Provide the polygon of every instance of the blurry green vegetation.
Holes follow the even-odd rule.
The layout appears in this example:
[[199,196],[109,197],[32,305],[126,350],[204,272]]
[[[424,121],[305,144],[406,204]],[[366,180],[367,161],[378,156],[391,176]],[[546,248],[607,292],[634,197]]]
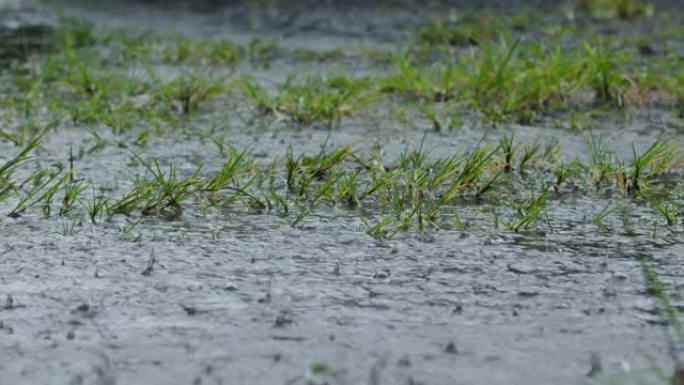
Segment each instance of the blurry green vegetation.
[[606,19],[613,18],[627,19],[637,17],[652,17],[654,13],[654,6],[652,2],[647,0],[575,0],[576,6],[582,11],[586,12],[593,17]]

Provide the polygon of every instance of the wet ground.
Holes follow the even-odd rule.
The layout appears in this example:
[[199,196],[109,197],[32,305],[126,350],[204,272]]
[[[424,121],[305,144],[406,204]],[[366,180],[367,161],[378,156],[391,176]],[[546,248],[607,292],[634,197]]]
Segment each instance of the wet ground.
[[[30,213],[19,218],[0,217],[0,384],[11,384],[551,384],[659,384],[653,364],[670,373],[673,365],[663,322],[644,283],[640,257],[650,259],[668,289],[676,308],[682,307],[682,232],[663,226],[652,210],[624,197],[567,196],[554,200],[548,209],[549,223],[519,234],[494,228],[486,210],[476,205],[457,208],[467,229],[402,234],[381,246],[364,232],[356,212],[339,208],[319,209],[297,229],[278,216],[234,211],[204,213],[190,209],[178,220],[116,216],[99,225]],[[173,6],[161,11],[142,5],[120,5],[109,12],[82,5],[61,9],[72,15],[86,17],[105,27],[155,28],[200,36],[218,36],[240,39],[276,36],[285,47],[351,48],[363,45],[392,46],[402,35],[401,23],[420,21],[426,14],[350,7],[349,14],[326,25],[327,10],[296,16],[291,24],[271,23],[283,14],[236,6],[192,13]],[[428,122],[408,130],[379,112],[346,119],[333,131],[254,122],[241,105],[229,105],[221,119],[228,142],[238,149],[251,148],[261,163],[284,155],[288,144],[300,152],[315,152],[325,143],[331,147],[356,142],[360,148],[383,147],[389,160],[422,140],[436,157],[471,148],[484,137],[494,141],[510,130],[468,123],[453,132],[425,134]],[[630,118],[608,116],[597,128],[620,154],[631,155],[631,145],[646,146],[658,137],[684,141],[669,111],[637,112]],[[130,165],[135,133],[118,135],[105,131],[97,134],[112,144],[77,161],[78,177],[115,190],[129,187],[132,170],[145,171]],[[144,156],[178,164],[179,171],[189,173],[200,163],[219,164],[222,158],[214,145],[197,137],[194,125],[178,134],[151,139],[144,151]],[[586,157],[586,137],[577,132],[548,124],[513,127],[520,142],[558,140],[565,160]],[[87,146],[93,139],[86,129],[66,127],[49,137],[35,159],[35,167],[65,161],[68,146]],[[298,65],[285,60],[263,69],[242,68],[279,81]],[[591,220],[608,202],[619,207],[601,229]],[[0,154],[16,152],[14,145],[0,140]],[[0,212],[10,212],[13,202],[0,203]],[[244,14],[257,14],[248,26]]]

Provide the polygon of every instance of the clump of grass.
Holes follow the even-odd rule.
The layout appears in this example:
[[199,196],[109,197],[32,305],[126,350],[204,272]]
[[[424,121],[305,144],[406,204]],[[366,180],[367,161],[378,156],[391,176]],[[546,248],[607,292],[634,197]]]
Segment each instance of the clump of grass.
[[64,184],[63,191],[64,194],[61,203],[59,211],[59,215],[64,216],[72,212],[76,207],[76,205],[82,192],[86,190],[89,186],[86,182],[74,179],[74,160],[72,151],[70,148],[69,155],[69,161],[68,182]]
[[88,200],[80,200],[81,204],[86,208],[88,216],[93,224],[96,224],[98,219],[101,219],[104,214],[111,211],[109,204],[111,197],[106,195],[103,190],[98,194],[93,186],[92,191],[92,197]]
[[457,85],[456,81],[457,67],[449,64],[431,67],[425,67],[419,66],[412,62],[409,56],[405,55],[394,56],[394,69],[392,73],[381,80],[379,86],[381,92],[396,94],[400,95],[410,100],[417,100],[442,102],[450,100],[454,98]]
[[161,84],[155,95],[154,99],[185,115],[198,110],[205,103],[221,94],[226,88],[222,79],[216,79],[212,80],[197,74],[185,74],[165,84]]
[[94,123],[106,124],[117,130],[130,127],[144,118],[145,109],[135,105],[132,99],[149,91],[149,84],[139,77],[118,73],[112,69],[107,61],[94,50],[79,49],[71,43],[67,43],[60,52],[51,54],[24,73],[15,77],[15,84],[25,95],[19,100],[25,119],[42,117],[47,111],[49,120],[59,121],[66,118],[78,125]]
[[517,146],[514,145],[514,135],[502,137],[499,141],[499,148],[502,152],[503,160],[502,169],[507,172],[514,170],[515,154],[517,150]]
[[555,194],[560,194],[563,186],[572,182],[576,177],[581,176],[582,170],[585,166],[577,160],[569,163],[564,163],[562,162],[555,166],[553,170],[554,182],[553,187]]
[[91,22],[84,19],[68,18],[62,18],[56,31],[55,36],[55,43],[58,44],[68,45],[77,48],[91,47],[97,44],[100,40],[94,24]]
[[229,40],[199,40],[180,37],[176,37],[170,42],[162,42],[160,54],[161,59],[164,63],[175,64],[193,64],[197,65],[202,64],[216,65],[234,67],[244,60],[248,59],[267,67],[278,51],[278,47],[275,42],[256,39],[251,41],[245,46],[241,46]]
[[661,201],[660,197],[653,196],[649,196],[648,200],[651,205],[661,216],[666,222],[667,226],[672,226],[676,224],[678,215],[678,209],[676,204],[670,200],[666,201]]
[[516,88],[515,80],[519,72],[510,64],[514,59],[514,55],[519,46],[519,39],[513,42],[503,41],[497,44],[489,44],[483,47],[481,54],[478,58],[470,58],[467,68],[464,73],[464,79],[466,83],[466,87],[469,91],[468,96],[470,102],[476,109],[480,111],[489,119],[497,121],[504,119],[506,115],[516,109],[514,92]]
[[118,65],[125,65],[131,63],[145,62],[151,55],[153,51],[153,42],[156,38],[149,30],[141,33],[133,33],[123,30],[116,30],[114,31],[107,31],[101,40],[106,46],[110,47],[112,54],[112,61]]
[[518,167],[518,171],[521,175],[525,175],[528,173],[529,169],[535,158],[540,151],[542,147],[539,142],[523,144],[521,154],[519,157]]
[[274,59],[279,49],[278,44],[274,41],[268,41],[259,39],[255,39],[250,41],[246,48],[246,53],[250,60],[266,67],[270,67],[270,62]]
[[[213,205],[224,205],[233,201],[242,194],[245,195],[245,192],[254,181],[254,177],[248,177],[247,181],[241,182],[242,178],[254,170],[254,166],[253,162],[250,158],[250,153],[248,150],[240,151],[231,148],[225,156],[224,162],[221,168],[212,176],[202,181],[198,189],[209,202]],[[221,194],[228,191],[236,194],[228,197]],[[254,202],[259,200],[252,197]]]
[[279,114],[280,102],[278,95],[274,95],[265,88],[261,86],[253,79],[245,77],[238,81],[238,84],[242,93],[257,109],[260,113],[266,115]]
[[342,174],[340,173],[332,172],[325,180],[314,189],[309,199],[308,205],[299,213],[290,226],[295,227],[305,218],[318,207],[321,202],[326,201],[333,201],[334,190],[337,183],[340,179]]
[[359,206],[361,197],[360,194],[360,190],[359,179],[360,171],[353,172],[347,172],[342,174],[340,181],[337,187],[337,200],[350,208],[355,208]]
[[[571,111],[580,108],[590,107],[596,102],[622,107],[627,103],[642,105],[655,88],[665,89],[668,81],[663,81],[653,65],[644,67],[640,65],[634,50],[627,50],[607,38],[595,38],[570,44],[560,35],[536,41],[522,40],[520,36],[512,38],[515,34],[510,29],[500,32],[498,39],[487,39],[480,42],[478,49],[473,49],[460,57],[459,64],[454,65],[443,59],[438,65],[418,65],[416,59],[406,54],[395,57],[395,71],[380,82],[380,91],[388,93],[398,94],[411,101],[446,101],[454,99],[474,108],[488,121],[499,122],[513,120],[520,123],[529,123],[538,113]],[[669,82],[669,89],[675,90],[677,82]],[[587,96],[587,91],[592,91],[592,96]]]
[[299,59],[304,61],[308,61],[329,62],[338,61],[342,59],[347,55],[343,50],[339,49],[335,49],[321,52],[312,50],[304,49],[297,49],[291,54],[295,57]]
[[[289,148],[285,161],[286,183],[288,192],[293,194],[298,203],[303,203],[304,207],[292,222],[292,227],[296,226],[323,202],[335,203],[338,199],[348,205],[358,204],[359,200],[356,179],[359,175],[348,174],[341,170],[341,166],[353,153],[350,145],[335,148],[329,151],[325,150],[324,144],[319,153],[314,156],[299,155],[295,157]],[[281,204],[285,210],[287,206]],[[276,197],[276,201],[282,200]],[[342,186],[339,181],[343,181]]]
[[294,122],[303,125],[309,125],[315,123],[323,123],[326,127],[330,128],[339,123],[342,117],[353,114],[357,109],[365,105],[368,97],[364,92],[368,85],[368,79],[351,79],[344,76],[336,76],[328,78],[307,77],[298,81],[290,79],[280,86],[276,95],[257,85],[254,81],[246,80],[241,81],[243,94],[251,100],[262,113],[272,113],[289,116]]
[[618,170],[616,154],[611,150],[602,136],[596,136],[592,133],[590,133],[587,140],[590,154],[591,154],[590,162],[588,166],[589,170],[589,180],[591,184],[598,188],[612,180]]
[[643,154],[637,154],[636,146],[633,146],[633,160],[625,187],[627,191],[632,193],[640,191],[645,187],[648,182],[657,176],[669,171],[684,164],[684,157],[677,145],[672,142],[655,141]]
[[350,115],[358,108],[362,106],[364,102],[362,92],[367,86],[367,79],[351,79],[344,76],[337,76],[327,79],[306,78],[301,83],[286,86],[282,93],[281,110],[286,113],[295,121],[301,124],[310,124],[317,121],[324,122],[329,128],[340,121],[343,116]]
[[[49,216],[51,212],[54,201],[54,197],[61,187],[65,185],[71,176],[70,172],[63,173],[59,170],[51,172],[47,170],[41,170],[31,174],[28,178],[17,187],[17,190],[23,191],[16,205],[8,215],[13,218],[20,217],[26,209],[37,204],[42,204],[44,215]],[[28,189],[23,188],[28,187]]]
[[446,114],[434,107],[428,104],[419,104],[417,107],[422,114],[432,125],[433,131],[438,132],[445,130],[451,131],[460,124],[460,119],[455,116]]
[[621,67],[626,66],[629,56],[624,52],[618,52],[616,48],[611,46],[603,40],[599,40],[597,44],[592,45],[585,41],[583,45],[584,52],[583,61],[585,84],[595,90],[599,101],[610,102],[614,102],[621,108],[624,104],[623,98],[625,89],[630,85],[636,83],[636,80],[631,78]]
[[240,62],[244,57],[243,49],[231,41],[223,40],[210,41],[194,40],[178,37],[170,44],[164,45],[161,51],[161,57],[163,62],[173,64],[184,64],[188,63],[195,64],[206,64],[234,66]]
[[487,41],[496,37],[497,31],[496,27],[485,19],[470,18],[454,23],[445,23],[437,21],[431,24],[420,27],[417,31],[417,36],[420,43],[436,46],[459,46],[478,45],[483,41]]
[[654,13],[654,5],[650,1],[636,0],[574,0],[576,6],[582,11],[586,12],[593,17],[603,19],[610,19],[614,18],[627,19],[638,17],[651,17]]
[[666,60],[662,60],[660,66],[666,75],[660,78],[660,85],[666,92],[671,93],[676,100],[680,109],[684,104],[684,63],[678,55],[670,54]]
[[182,211],[182,203],[188,199],[192,194],[194,188],[199,182],[197,178],[203,166],[199,166],[190,177],[186,179],[182,179],[178,176],[175,165],[171,164],[167,173],[163,172],[158,162],[147,162],[140,157],[136,155],[136,159],[142,163],[147,170],[153,177],[148,180],[139,180],[138,187],[151,192],[145,196],[150,197],[145,204],[141,211],[143,215],[176,217],[181,215]]
[[525,202],[519,205],[516,205],[517,217],[511,222],[504,224],[507,228],[515,232],[528,228],[536,223],[537,219],[542,215],[545,215],[544,208],[548,199],[548,187],[546,185],[538,195],[534,196]]
[[415,226],[419,233],[423,233],[428,226],[439,226],[440,215],[448,205],[452,204],[459,198],[465,197],[468,192],[477,195],[495,185],[496,165],[493,159],[499,148],[488,145],[481,145],[466,154],[439,159],[432,161],[428,160],[428,152],[420,148],[403,154],[398,158],[396,166],[389,169],[382,167],[371,167],[371,182],[361,196],[371,196],[377,201],[387,205],[392,215],[371,226],[364,222],[370,233],[387,239],[400,231],[407,230]]
[[0,186],[6,187],[10,180],[10,178],[15,170],[30,159],[32,151],[39,147],[47,132],[48,131],[44,131],[36,135],[16,154],[4,162],[0,168]]
[[496,40],[504,31],[511,30],[521,31],[528,29],[533,22],[531,14],[522,13],[508,16],[484,13],[475,13],[448,20],[436,20],[429,24],[419,27],[416,32],[416,36],[419,43],[430,46],[437,47],[472,46],[478,46]]
[[115,196],[111,198],[111,204],[107,206],[107,214],[111,216],[116,214],[120,214],[128,216],[132,214],[137,209],[141,207],[145,207],[144,205],[152,200],[154,192],[152,189],[146,188],[140,184],[138,184],[131,190],[118,197]]
[[529,122],[536,112],[561,109],[572,94],[581,88],[581,75],[582,63],[575,53],[563,48],[560,43],[553,44],[529,42],[521,43],[519,39],[513,40],[504,37],[498,42],[483,44],[481,51],[467,57],[460,70],[460,83],[464,90],[464,98],[488,120],[497,121],[504,121],[512,118],[519,122]]
[[310,187],[317,181],[328,179],[333,174],[335,169],[341,166],[344,161],[352,154],[352,145],[338,147],[330,151],[325,151],[325,145],[323,145],[319,153],[314,156],[299,155],[296,158],[293,154],[291,148],[288,150],[285,161],[286,173],[286,183],[288,190],[295,193],[298,198],[305,197],[309,192]]

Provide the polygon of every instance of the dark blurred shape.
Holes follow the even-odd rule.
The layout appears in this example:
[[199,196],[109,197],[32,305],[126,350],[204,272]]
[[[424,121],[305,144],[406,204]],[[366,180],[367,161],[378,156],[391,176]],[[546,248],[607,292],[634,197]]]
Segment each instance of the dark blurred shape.
[[3,8],[0,2],[0,64],[5,64],[10,61],[16,59],[21,59],[35,52],[44,50],[48,48],[52,42],[52,28],[45,18],[41,17],[37,11],[32,9],[18,8]]

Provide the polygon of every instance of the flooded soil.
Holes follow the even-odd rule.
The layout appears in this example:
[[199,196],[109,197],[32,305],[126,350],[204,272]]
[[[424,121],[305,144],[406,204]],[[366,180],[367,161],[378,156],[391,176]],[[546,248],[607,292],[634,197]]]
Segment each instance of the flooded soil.
[[[17,218],[5,217],[16,201],[0,202],[0,384],[318,384],[523,384],[663,384],[654,365],[669,375],[675,365],[664,321],[644,281],[641,259],[651,262],[678,310],[684,305],[684,241],[681,227],[666,227],[646,203],[598,192],[594,195],[561,196],[549,202],[548,219],[534,230],[514,232],[495,226],[495,216],[478,204],[455,208],[465,228],[432,230],[422,235],[406,231],[382,245],[367,235],[356,211],[333,206],[317,210],[295,229],[286,218],[237,210],[213,211],[187,210],[178,219],[116,215],[102,223],[30,213]],[[327,50],[396,46],[405,34],[404,25],[429,19],[431,9],[409,8],[351,6],[340,18],[330,18],[331,8],[315,7],[307,14],[241,5],[190,10],[194,5],[162,6],[120,3],[110,9],[56,2],[48,6],[72,16],[87,18],[103,28],[124,28],[246,41],[254,37],[277,38],[281,47]],[[221,123],[221,135],[236,149],[250,149],[260,165],[285,156],[289,146],[301,154],[353,143],[362,150],[381,149],[386,160],[422,143],[436,157],[465,151],[483,140],[494,142],[513,131],[521,143],[558,141],[562,159],[588,158],[586,134],[543,121],[533,125],[495,128],[467,121],[451,132],[431,133],[429,122],[420,120],[410,129],[387,117],[393,112],[371,111],[343,120],[339,127],[329,130],[252,120],[253,112],[237,101],[210,118]],[[63,127],[49,135],[25,172],[66,161],[68,149],[90,148],[98,139],[109,144],[76,160],[77,177],[113,191],[129,189],[133,177],[146,171],[131,158],[134,152],[167,165],[173,161],[181,174],[188,175],[200,164],[220,165],[223,158],[215,144],[196,133],[209,130],[209,116],[200,116],[169,135],[151,138],[144,148],[132,146],[140,132],[117,134],[102,128]],[[630,156],[633,144],[643,149],[660,137],[684,143],[679,123],[669,111],[635,111],[630,117],[611,115],[598,121],[595,134],[604,136],[618,155]],[[365,73],[378,70],[350,60],[340,64],[304,64],[284,58],[263,69],[245,64],[237,69],[277,83],[291,72],[339,68]],[[606,204],[617,208],[601,227],[591,220]],[[0,139],[0,155],[16,153],[15,144]]]

